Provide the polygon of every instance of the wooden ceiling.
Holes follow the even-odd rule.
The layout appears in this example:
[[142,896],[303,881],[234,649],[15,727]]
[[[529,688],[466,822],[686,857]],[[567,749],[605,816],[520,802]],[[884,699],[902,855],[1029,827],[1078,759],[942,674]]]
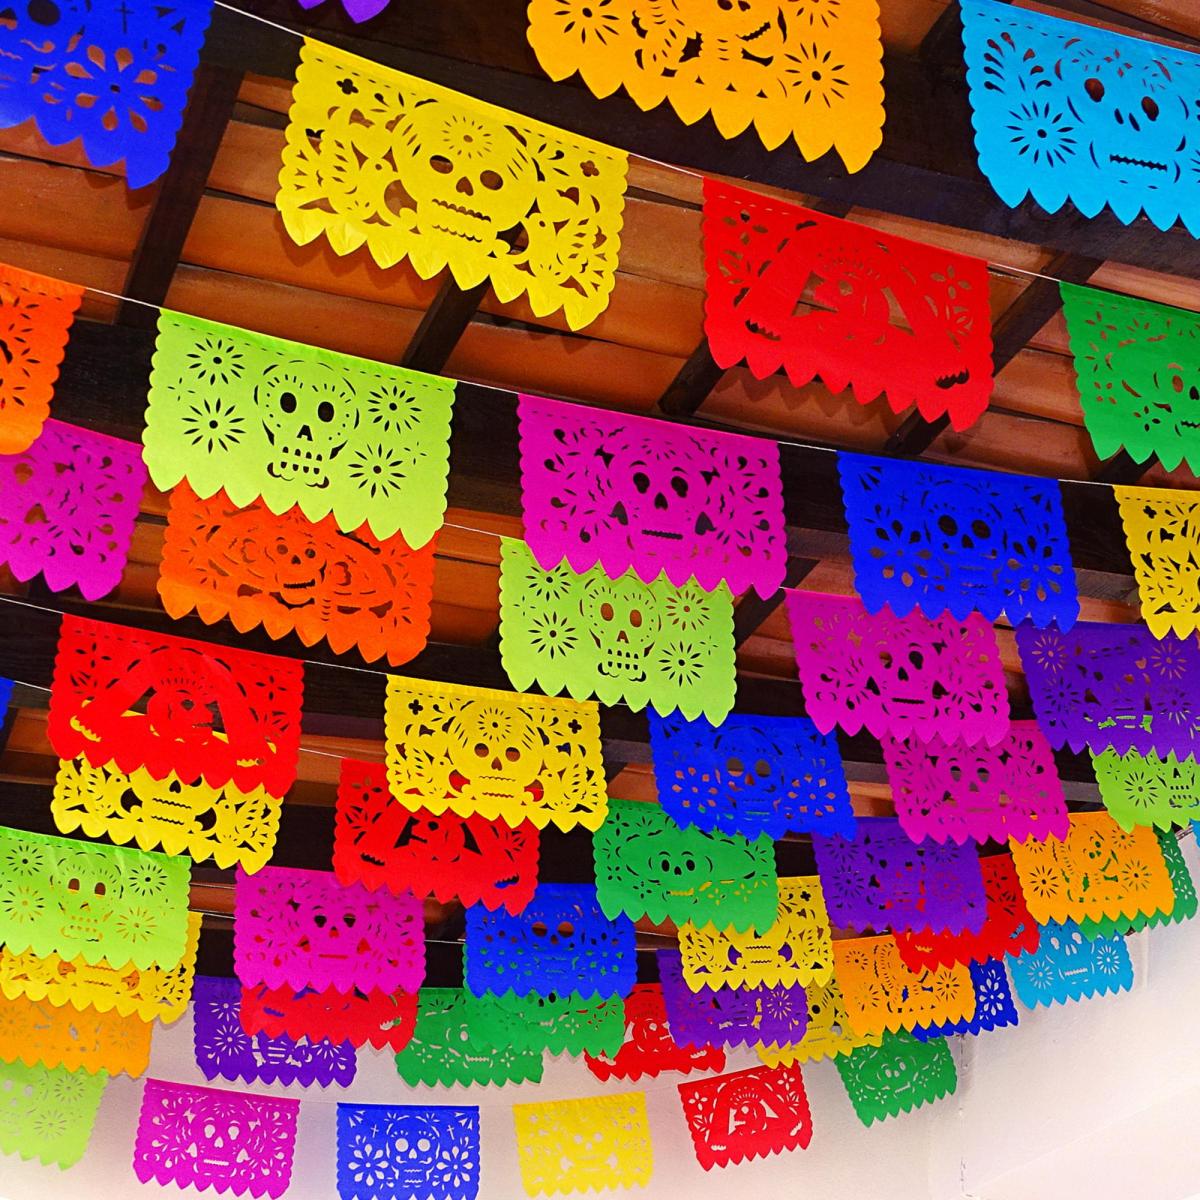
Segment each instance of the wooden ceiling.
[[[118,174],[89,166],[76,146],[49,148],[31,125],[0,132],[0,260],[147,302],[484,386],[460,387],[454,422],[449,524],[439,540],[431,646],[400,673],[506,688],[496,649],[499,534],[521,535],[514,404],[515,389],[788,438],[784,455],[791,584],[834,593],[854,591],[833,456],[804,445],[892,453],[1073,480],[1130,481],[1193,488],[1190,472],[1095,458],[1082,423],[1056,285],[1021,272],[1037,272],[1198,309],[1200,243],[1179,226],[1163,234],[1143,218],[1127,227],[1106,212],[1090,220],[1069,209],[1050,216],[1030,202],[1012,211],[995,196],[975,165],[956,4],[935,0],[882,0],[887,118],[883,148],[860,174],[848,175],[833,155],[806,164],[790,145],[768,154],[752,132],[725,142],[707,119],[685,128],[666,107],[644,114],[621,95],[599,102],[575,81],[554,85],[541,73],[525,40],[524,0],[399,0],[381,17],[355,28],[332,0],[306,15],[293,0],[241,0],[242,7],[370,57],[633,152],[618,278],[608,311],[587,330],[569,332],[559,314],[538,320],[523,301],[500,305],[486,287],[467,294],[445,280],[422,281],[404,264],[383,272],[362,253],[339,259],[322,240],[302,249],[290,243],[272,206],[298,39],[218,7],[172,167],[156,186],[131,192]],[[991,408],[964,434],[825,389],[716,369],[704,345],[699,171],[726,176],[878,228],[989,260],[997,378]],[[339,754],[381,760],[383,677],[346,672],[359,658],[163,615],[155,591],[166,497],[148,487],[120,590],[96,605],[0,574],[0,591],[42,606],[308,659],[300,780],[288,796],[276,862],[327,868]],[[90,292],[84,303],[53,404],[56,417],[133,439],[140,437],[155,310]],[[20,680],[0,759],[0,821],[50,833],[49,794],[55,763],[44,728],[57,625],[54,613],[0,603],[0,672]],[[1063,489],[1085,620],[1136,621],[1136,593],[1111,492],[1080,481]],[[786,620],[779,605],[747,595],[737,607],[739,710],[803,713]],[[1046,10],[1200,50],[1200,12],[1194,0],[1061,0]],[[605,752],[613,796],[654,799],[644,717],[616,708],[604,712]],[[841,739],[859,811],[891,811],[877,744],[865,737]],[[542,876],[562,880],[592,877],[588,837],[547,835]],[[230,873],[196,867],[193,906],[215,915],[230,911]],[[1058,756],[1072,805],[1096,803],[1086,755]],[[1030,711],[1010,629],[998,629],[1015,712]],[[429,936],[452,945],[461,935],[461,912],[430,904]],[[204,964],[229,971],[220,916],[206,922]],[[811,869],[808,846],[800,839],[779,846],[780,873]],[[641,925],[642,945],[660,944],[673,930]],[[434,982],[454,978],[453,951]]]

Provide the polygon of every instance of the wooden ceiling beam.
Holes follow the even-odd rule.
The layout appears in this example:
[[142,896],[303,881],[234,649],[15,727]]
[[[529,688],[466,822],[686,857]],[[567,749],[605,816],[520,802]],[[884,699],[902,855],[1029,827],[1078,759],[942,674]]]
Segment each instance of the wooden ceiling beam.
[[424,314],[398,365],[431,374],[440,372],[477,311],[490,286],[486,281],[466,290],[459,287],[448,270],[444,275],[435,298]]

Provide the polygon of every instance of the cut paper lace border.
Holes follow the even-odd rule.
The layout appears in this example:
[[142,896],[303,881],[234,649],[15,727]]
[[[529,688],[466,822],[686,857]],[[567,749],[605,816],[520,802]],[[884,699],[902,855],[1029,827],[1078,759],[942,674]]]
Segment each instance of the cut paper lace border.
[[1039,948],[1036,953],[1019,955],[1008,964],[1014,988],[1019,1000],[1028,1009],[1126,990],[1133,986],[1134,971],[1124,937],[1120,934],[1088,938],[1074,922],[1057,923],[1051,922],[1041,927]]
[[945,1037],[921,1042],[908,1033],[886,1033],[879,1045],[865,1045],[837,1058],[836,1066],[858,1118],[865,1125],[910,1111],[954,1093],[957,1086],[957,1071]]
[[99,1105],[109,1080],[103,1072],[94,1074],[13,1063],[0,1063],[0,1154],[15,1154],[26,1160],[36,1159],[46,1166],[55,1165],[65,1170],[79,1161],[86,1151]]

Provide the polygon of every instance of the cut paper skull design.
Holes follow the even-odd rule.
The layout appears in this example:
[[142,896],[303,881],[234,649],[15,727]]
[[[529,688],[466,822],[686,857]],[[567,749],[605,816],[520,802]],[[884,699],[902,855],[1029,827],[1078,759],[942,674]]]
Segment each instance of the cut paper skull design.
[[1037,952],[1020,955],[1009,964],[1014,989],[1023,1006],[1030,1009],[1130,989],[1134,984],[1134,971],[1124,937],[1120,934],[1088,938],[1074,922],[1047,922],[1041,929],[1040,943]]
[[86,1152],[97,1112],[108,1082],[105,1073],[93,1074],[14,1063],[0,1064],[0,1154],[13,1155],[66,1169],[78,1162]]
[[910,1111],[954,1093],[958,1074],[945,1037],[921,1042],[906,1032],[884,1034],[879,1044],[862,1046],[836,1059],[837,1069],[859,1120],[865,1125]]
[[285,1036],[295,1040],[326,1040],[338,1044],[347,1042],[357,1048],[370,1044],[377,1049],[402,1050],[412,1037],[417,1014],[417,997],[415,993],[353,990],[344,993],[334,988],[296,990],[286,986],[271,988],[261,984],[242,988],[240,1013],[243,1030],[252,1035],[263,1033],[272,1038]]

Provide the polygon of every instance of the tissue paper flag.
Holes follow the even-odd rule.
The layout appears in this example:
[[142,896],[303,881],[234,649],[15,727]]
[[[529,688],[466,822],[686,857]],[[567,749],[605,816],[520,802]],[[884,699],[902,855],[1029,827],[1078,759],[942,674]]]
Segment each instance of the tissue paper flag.
[[895,413],[915,404],[926,422],[947,418],[956,431],[972,426],[985,410],[993,386],[991,325],[987,264],[983,260],[886,234],[874,228],[704,178],[705,330],[710,351],[720,368],[731,368],[744,360],[755,377],[764,379],[785,369],[792,384],[802,388],[818,376],[832,393],[852,387],[859,403],[867,405],[883,393]]
[[793,1043],[760,1043],[755,1049],[763,1064],[772,1067],[816,1060],[848,1053],[860,1045],[880,1045],[880,1034],[858,1034],[851,1026],[837,979],[832,977],[826,985],[812,985],[806,989],[808,1024],[803,1038]]
[[707,592],[724,583],[737,595],[752,587],[766,598],[782,586],[786,565],[786,544],[778,443],[772,440],[698,429],[665,421],[521,395],[518,402],[524,530],[527,546],[542,569],[550,571],[564,561],[579,575],[598,565],[614,581],[630,570],[646,584],[663,574],[678,588],[693,580]]
[[175,772],[186,785],[201,779],[216,789],[230,782],[246,793],[260,786],[281,797],[294,782],[299,741],[303,670],[302,662],[63,615],[50,702],[48,733],[55,751],[63,760],[84,756],[95,767],[113,764],[127,774],[143,767],[157,780]]
[[1143,626],[1081,623],[1067,633],[1018,626],[1015,637],[1039,725],[1054,748],[1068,745],[1078,753],[1085,745],[1097,753],[1112,748],[1118,755],[1128,752],[1188,755],[1200,752],[1200,647],[1194,637],[1180,639],[1168,634],[1158,640]]
[[153,966],[142,970],[130,964],[116,969],[104,960],[91,965],[81,957],[66,960],[56,954],[41,956],[29,951],[17,955],[7,947],[0,948],[0,992],[9,999],[48,1000],[53,1006],[69,1006],[75,1010],[114,1011],[122,1017],[135,1016],[146,1022],[157,1020],[169,1025],[183,1015],[191,998],[202,917],[200,913],[189,913],[186,950],[180,962],[172,968]]
[[437,814],[448,810],[464,817],[477,816],[516,827],[527,821],[540,829],[552,823],[564,831],[580,825],[593,830],[603,821],[607,804],[598,706],[593,703],[446,684],[391,676],[387,684],[385,722],[388,777],[394,802],[407,808]]
[[541,996],[534,992],[519,997],[510,992],[502,996],[488,995],[481,997],[466,995],[467,1013],[473,1036],[490,1045],[502,1046],[510,1041],[514,1049],[577,1056],[583,1053],[615,1053],[624,1037],[624,1005],[621,997],[585,998],[577,992]]
[[272,513],[284,513],[296,505],[312,523],[332,514],[339,528],[354,535],[365,523],[376,538],[389,539],[399,532],[409,547],[424,547],[442,525],[445,510],[453,381],[164,310],[160,316],[143,440],[145,462],[156,485],[166,491],[185,478],[198,496],[206,499],[221,489],[234,505],[245,506],[260,498]]
[[278,1198],[287,1191],[291,1176],[300,1101],[246,1094],[150,1079],[145,1082],[132,1168],[140,1181],[203,1190],[211,1187],[218,1193]]
[[[493,1042],[484,1038],[474,1025],[474,1011],[469,994],[462,989],[422,988],[419,994],[416,1028],[411,1040],[395,1058],[397,1074],[411,1087],[490,1085],[524,1081],[541,1082],[543,1071],[543,1054],[528,1044],[518,1045],[520,1019],[514,1014],[503,1038]],[[490,1035],[496,1036],[494,1023]]]
[[921,930],[927,928],[954,933],[980,930],[986,917],[986,897],[975,843],[958,845],[911,841],[895,818],[859,818],[855,839],[813,837],[813,849],[833,924],[863,930]]
[[242,632],[260,625],[275,639],[294,632],[307,647],[324,639],[338,655],[354,647],[368,663],[383,657],[394,667],[414,658],[427,644],[433,584],[435,538],[413,551],[398,533],[381,541],[364,525],[355,532],[342,532],[331,514],[311,523],[297,506],[277,515],[260,499],[239,508],[220,491],[202,500],[184,480],[172,489],[157,590],[168,614],[179,619],[193,609],[209,625],[227,617]]
[[761,1042],[772,1044],[800,1042],[809,1024],[805,989],[798,985],[785,986],[725,987],[693,991],[684,978],[681,953],[676,950],[662,949],[657,951],[657,961],[669,1033],[675,1043],[682,1046],[752,1046]]
[[167,169],[211,14],[213,0],[123,0],[121,4],[31,3],[12,7],[0,29],[0,59],[6,64],[0,96],[0,127],[8,128],[34,119],[43,138],[55,147],[79,140],[90,163],[102,169],[124,159],[128,187],[140,188],[154,181]]
[[89,838],[107,837],[121,845],[134,841],[142,849],[160,848],[170,855],[187,855],[196,860],[212,859],[219,868],[226,869],[238,864],[251,873],[261,868],[273,855],[283,801],[260,786],[245,794],[231,783],[216,789],[201,779],[185,785],[174,772],[158,780],[142,767],[127,775],[112,766],[93,767],[82,757],[72,760],[60,760],[50,808],[57,828],[66,834],[81,828]]
[[47,1000],[33,1001],[22,997],[17,999],[0,999],[0,1061],[93,1073],[141,1075],[148,1066],[154,1024],[135,1016],[122,1016],[113,1009],[104,1013],[91,1008],[80,1012],[71,1007],[56,1007]]
[[633,923],[626,917],[606,918],[598,905],[595,887],[585,884],[541,884],[532,900],[517,917],[503,911],[487,912],[476,905],[466,910],[465,975],[467,988],[475,995],[513,993],[519,997],[535,991],[543,995],[577,992],[585,999],[625,996],[637,980]]
[[239,869],[236,880],[234,954],[235,972],[243,984],[279,987],[349,990],[416,991],[424,977],[425,963],[423,903],[411,894],[394,895],[385,891],[371,893],[359,885],[342,887],[331,872],[268,867],[252,877]]
[[1159,844],[1152,829],[1141,825],[1124,831],[1107,812],[1081,812],[1072,814],[1068,836],[1062,841],[1011,843],[1011,854],[1030,913],[1039,923],[1075,921],[1172,913],[1174,893]]
[[679,828],[657,803],[610,799],[607,818],[592,838],[597,898],[606,917],[623,913],[635,921],[644,916],[656,924],[689,922],[701,928],[711,923],[721,930],[766,929],[775,922],[778,904],[774,842],[766,835],[751,841],[737,835],[709,834],[695,828]]
[[478,1107],[364,1105],[339,1103],[337,1107],[337,1184],[339,1200],[394,1200],[419,1196],[424,1200],[473,1200],[478,1195],[480,1179],[480,1124]]
[[1197,892],[1175,834],[1172,830],[1155,829],[1155,836],[1159,845],[1175,897],[1175,902],[1169,913],[1136,914],[1133,918],[1120,916],[1078,922],[1081,931],[1086,938],[1107,937],[1114,934],[1132,932],[1145,927],[1154,927],[1189,920],[1196,915],[1198,907]]
[[1038,944],[1038,927],[1030,915],[1010,854],[996,854],[980,859],[986,902],[986,918],[979,930],[953,934],[943,931],[935,933],[929,928],[914,932],[894,931],[893,935],[902,959],[909,968],[916,971],[957,963],[981,962],[994,958],[1036,951]]
[[946,1039],[938,1038],[922,1043],[907,1033],[886,1033],[880,1045],[864,1045],[836,1059],[837,1068],[856,1113],[864,1125],[909,1111],[954,1093],[957,1085],[957,1073]]
[[466,907],[479,902],[489,909],[504,906],[510,913],[520,912],[533,896],[537,883],[539,832],[530,821],[514,827],[476,815],[461,817],[450,811],[411,810],[391,797],[385,764],[342,758],[335,812],[333,867],[339,882],[346,886],[357,883],[373,891],[382,887],[423,897],[431,894],[444,903],[457,899]]
[[0,339],[7,351],[0,372],[0,455],[15,455],[27,450],[40,435],[47,417],[54,388],[72,324],[85,290],[81,287],[0,263]]
[[1029,194],[1049,213],[1057,212],[1068,198],[1086,216],[1093,217],[1107,204],[1125,225],[1134,221],[1142,211],[1164,231],[1179,219],[1200,238],[1200,204],[1196,196],[1192,138],[1195,98],[1200,92],[1200,57],[1165,45],[988,0],[963,0],[962,11],[966,65],[980,169],[1006,204],[1015,208]]
[[186,860],[158,854],[47,836],[0,827],[0,940],[14,955],[30,951],[41,956],[56,954],[65,959],[80,957],[88,964],[106,963],[116,969],[178,966],[187,949],[190,865]]
[[869,612],[877,612],[885,606],[901,618],[917,607],[933,620],[947,612],[961,621],[974,611],[994,622],[1003,612],[1014,626],[1023,622],[1068,629],[1078,617],[1079,606],[1058,481],[945,466],[922,461],[838,453],[838,466],[857,590]]
[[528,1196],[647,1185],[652,1171],[652,1150],[644,1095],[638,1091],[578,1099],[512,1105],[523,1188]]
[[936,737],[929,740],[880,738],[897,818],[906,835],[916,843],[927,838],[940,842],[989,841],[1061,838],[1067,833],[1068,821],[1065,799],[1050,746],[1034,721],[1013,721],[1006,737],[993,746],[947,743]]
[[778,879],[778,911],[774,923],[762,932],[720,932],[711,926],[700,929],[689,923],[679,928],[679,946],[682,957],[684,978],[692,991],[706,988],[787,987],[826,983],[833,971],[830,926],[821,882],[815,875]]
[[837,726],[852,734],[864,728],[876,738],[886,735],[994,744],[1008,734],[1009,704],[1001,659],[993,626],[975,613],[960,622],[945,616],[932,621],[915,611],[900,619],[886,609],[872,615],[856,598],[790,591],[786,599],[806,711],[823,733]]
[[406,259],[424,280],[447,268],[464,291],[488,280],[501,304],[526,296],[535,316],[543,317],[561,308],[571,329],[588,325],[606,309],[617,269],[627,164],[625,153],[309,39],[301,47],[276,204],[291,239],[303,246],[324,234],[336,254],[347,255],[363,246],[384,269]]
[[650,740],[658,797],[663,809],[678,825],[754,838],[765,835],[778,840],[788,831],[854,834],[854,816],[835,734],[819,732],[811,720],[801,717],[769,717],[731,712],[718,727],[701,717],[689,721],[677,713],[664,718],[648,708]]
[[92,1074],[14,1063],[0,1065],[0,1154],[18,1154],[23,1159],[38,1159],[45,1165],[55,1164],[64,1169],[78,1162],[86,1151],[97,1111],[107,1084],[105,1073]]
[[620,1047],[611,1055],[584,1054],[585,1064],[594,1076],[603,1082],[611,1078],[634,1082],[643,1077],[653,1078],[665,1072],[722,1071],[725,1066],[725,1055],[722,1049],[710,1045],[684,1046],[675,1042],[668,1029],[663,987],[654,983],[638,983],[624,1000],[625,1033]]
[[970,971],[962,964],[913,972],[905,966],[891,937],[886,937],[839,939],[834,942],[835,972],[852,1029],[858,1035],[881,1034],[937,1023],[970,1019],[975,1012],[975,998]]
[[1184,460],[1195,475],[1200,472],[1200,427],[1191,417],[1200,398],[1200,313],[1080,286],[1059,283],[1084,421],[1098,458],[1106,458],[1123,448],[1139,464],[1156,455],[1166,470],[1173,470]]
[[1173,752],[1161,757],[1152,751],[1144,754],[1131,750],[1120,756],[1111,749],[1099,754],[1092,753],[1092,763],[1102,800],[1110,814],[1125,830],[1141,825],[1170,829],[1174,825],[1184,825],[1200,817],[1200,769],[1192,755],[1180,760]]
[[636,711],[650,703],[664,715],[677,709],[691,719],[702,713],[718,724],[733,706],[735,686],[732,596],[726,584],[708,593],[693,582],[677,588],[661,577],[646,585],[631,572],[612,581],[598,567],[577,576],[565,564],[548,571],[541,570],[526,544],[506,538],[501,541],[500,606],[500,648],[503,667],[518,691],[535,683],[552,696],[566,690],[578,700],[594,695],[605,705],[623,702]]
[[[23,452],[0,456],[0,560],[20,582],[40,574],[52,592],[76,585],[86,600],[96,600],[118,588],[126,564],[146,477],[138,445],[49,419],[34,442]],[[0,433],[7,418],[0,408]]]
[[1187,491],[1116,486],[1113,490],[1121,515],[1128,549],[1140,595],[1142,618],[1151,633],[1160,638],[1171,632],[1181,638],[1195,634],[1200,624],[1200,506],[1195,493]]
[[809,1146],[812,1135],[812,1122],[800,1067],[795,1065],[775,1069],[763,1066],[677,1085],[680,1098],[698,1162],[705,1170]]
[[1018,1016],[1013,1000],[1004,963],[996,958],[981,962],[971,962],[969,969],[975,1000],[975,1011],[972,1017],[925,1027],[917,1027],[912,1030],[913,1036],[920,1041],[953,1035],[974,1035],[1017,1024]]
[[605,98],[622,86],[644,111],[667,101],[686,125],[709,113],[723,138],[734,138],[752,124],[769,151],[792,137],[807,160],[836,149],[850,173],[861,169],[881,143],[883,122],[882,45],[876,0],[806,9],[787,3],[706,4],[701,0],[676,0],[667,7],[650,0],[631,0],[618,6],[563,3],[558,0],[533,0],[529,7],[529,40],[543,69],[556,81],[578,72],[592,93]]
[[261,1033],[252,1036],[244,1030],[240,1017],[242,987],[236,978],[200,977],[196,978],[193,1039],[196,1064],[209,1082],[219,1077],[237,1083],[311,1086],[315,1083],[323,1088],[335,1083],[344,1087],[353,1082],[357,1069],[357,1060],[353,1046],[346,1042],[294,1040],[286,1036],[269,1037]]
[[1023,1005],[1029,1008],[1130,989],[1134,983],[1133,966],[1122,934],[1088,939],[1074,922],[1057,923],[1049,922],[1041,928],[1040,944],[1036,953],[1025,953],[1014,959],[1010,966],[1014,988]]
[[264,1033],[269,1037],[287,1036],[292,1039],[327,1040],[337,1043],[348,1042],[357,1048],[370,1044],[378,1049],[402,1050],[412,1037],[417,1015],[417,994],[404,992],[390,993],[379,990],[339,992],[336,988],[295,990],[289,987],[269,988],[262,984],[242,989],[241,1004],[241,1024],[248,1034]]

